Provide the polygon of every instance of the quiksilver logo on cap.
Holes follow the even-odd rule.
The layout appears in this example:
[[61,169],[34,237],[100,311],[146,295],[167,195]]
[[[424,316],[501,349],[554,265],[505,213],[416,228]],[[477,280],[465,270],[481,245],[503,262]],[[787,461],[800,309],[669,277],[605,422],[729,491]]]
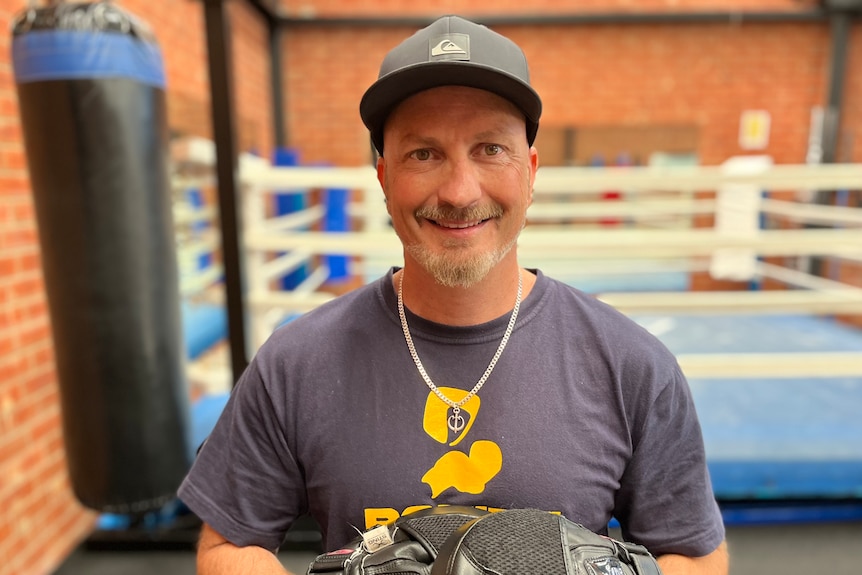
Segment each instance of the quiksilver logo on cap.
[[469,36],[465,34],[459,34],[451,33],[431,39],[429,43],[431,59],[438,60],[470,60],[470,51]]
[[465,50],[450,40],[444,39],[439,42],[436,46],[432,48],[431,55],[434,56],[438,56],[446,54],[466,54]]

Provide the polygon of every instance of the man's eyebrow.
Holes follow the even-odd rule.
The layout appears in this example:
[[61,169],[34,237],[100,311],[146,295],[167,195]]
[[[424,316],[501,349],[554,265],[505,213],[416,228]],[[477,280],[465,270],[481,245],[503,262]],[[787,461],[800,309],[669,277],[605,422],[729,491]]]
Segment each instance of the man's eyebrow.
[[[433,147],[437,146],[439,142],[436,138],[429,136],[424,136],[417,133],[407,133],[398,139],[399,144],[404,145],[416,145],[426,147]],[[509,131],[504,129],[494,128],[476,133],[472,136],[473,140],[478,142],[495,141],[504,139],[510,137]]]
[[437,140],[435,138],[424,136],[414,133],[408,133],[398,139],[399,144],[404,145],[413,145],[433,147],[437,144]]
[[494,140],[504,138],[509,136],[508,130],[498,129],[492,129],[484,131],[475,134],[474,138],[481,141],[490,140]]

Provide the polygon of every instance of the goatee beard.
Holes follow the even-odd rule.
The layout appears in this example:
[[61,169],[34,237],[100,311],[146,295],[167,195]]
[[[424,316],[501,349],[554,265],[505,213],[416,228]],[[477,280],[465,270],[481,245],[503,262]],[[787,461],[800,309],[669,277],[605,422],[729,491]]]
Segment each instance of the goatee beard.
[[413,244],[406,247],[407,253],[421,265],[428,273],[432,275],[437,283],[446,287],[457,287],[468,288],[482,281],[495,266],[507,255],[516,244],[518,236],[517,233],[511,240],[499,248],[479,253],[459,253],[465,250],[470,250],[469,246],[457,245],[450,245],[444,246],[443,251],[433,251],[423,244]]
[[[444,244],[441,251],[436,251],[421,243],[406,245],[406,251],[414,259],[442,286],[469,288],[482,281],[495,266],[508,254],[515,245],[519,234],[515,235],[509,242],[495,249],[479,253],[472,249],[469,242],[452,241]],[[426,206],[418,209],[415,213],[417,219],[452,222],[480,222],[502,216],[504,211],[500,205],[486,205],[460,209],[449,206]]]

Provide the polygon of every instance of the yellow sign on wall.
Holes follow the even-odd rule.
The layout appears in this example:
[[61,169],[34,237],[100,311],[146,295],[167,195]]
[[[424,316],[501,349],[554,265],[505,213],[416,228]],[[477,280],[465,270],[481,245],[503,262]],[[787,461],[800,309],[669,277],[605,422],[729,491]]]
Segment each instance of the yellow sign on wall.
[[763,150],[768,146],[769,140],[771,118],[769,112],[764,110],[746,110],[742,112],[740,123],[739,140],[740,147],[745,150]]

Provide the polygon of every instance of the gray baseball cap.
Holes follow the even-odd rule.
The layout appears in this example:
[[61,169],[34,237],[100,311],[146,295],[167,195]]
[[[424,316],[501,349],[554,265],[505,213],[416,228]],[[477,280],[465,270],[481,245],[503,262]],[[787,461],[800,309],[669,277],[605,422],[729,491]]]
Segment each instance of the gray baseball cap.
[[542,108],[541,99],[530,84],[528,67],[525,55],[519,46],[507,38],[483,26],[456,16],[445,16],[417,32],[390,51],[381,64],[378,80],[367,89],[360,103],[360,116],[371,133],[372,141],[379,153],[383,155],[383,130],[387,117],[400,102],[421,91],[444,85],[459,85],[490,91],[510,101],[522,111],[526,120],[526,134],[529,145],[534,143]]

